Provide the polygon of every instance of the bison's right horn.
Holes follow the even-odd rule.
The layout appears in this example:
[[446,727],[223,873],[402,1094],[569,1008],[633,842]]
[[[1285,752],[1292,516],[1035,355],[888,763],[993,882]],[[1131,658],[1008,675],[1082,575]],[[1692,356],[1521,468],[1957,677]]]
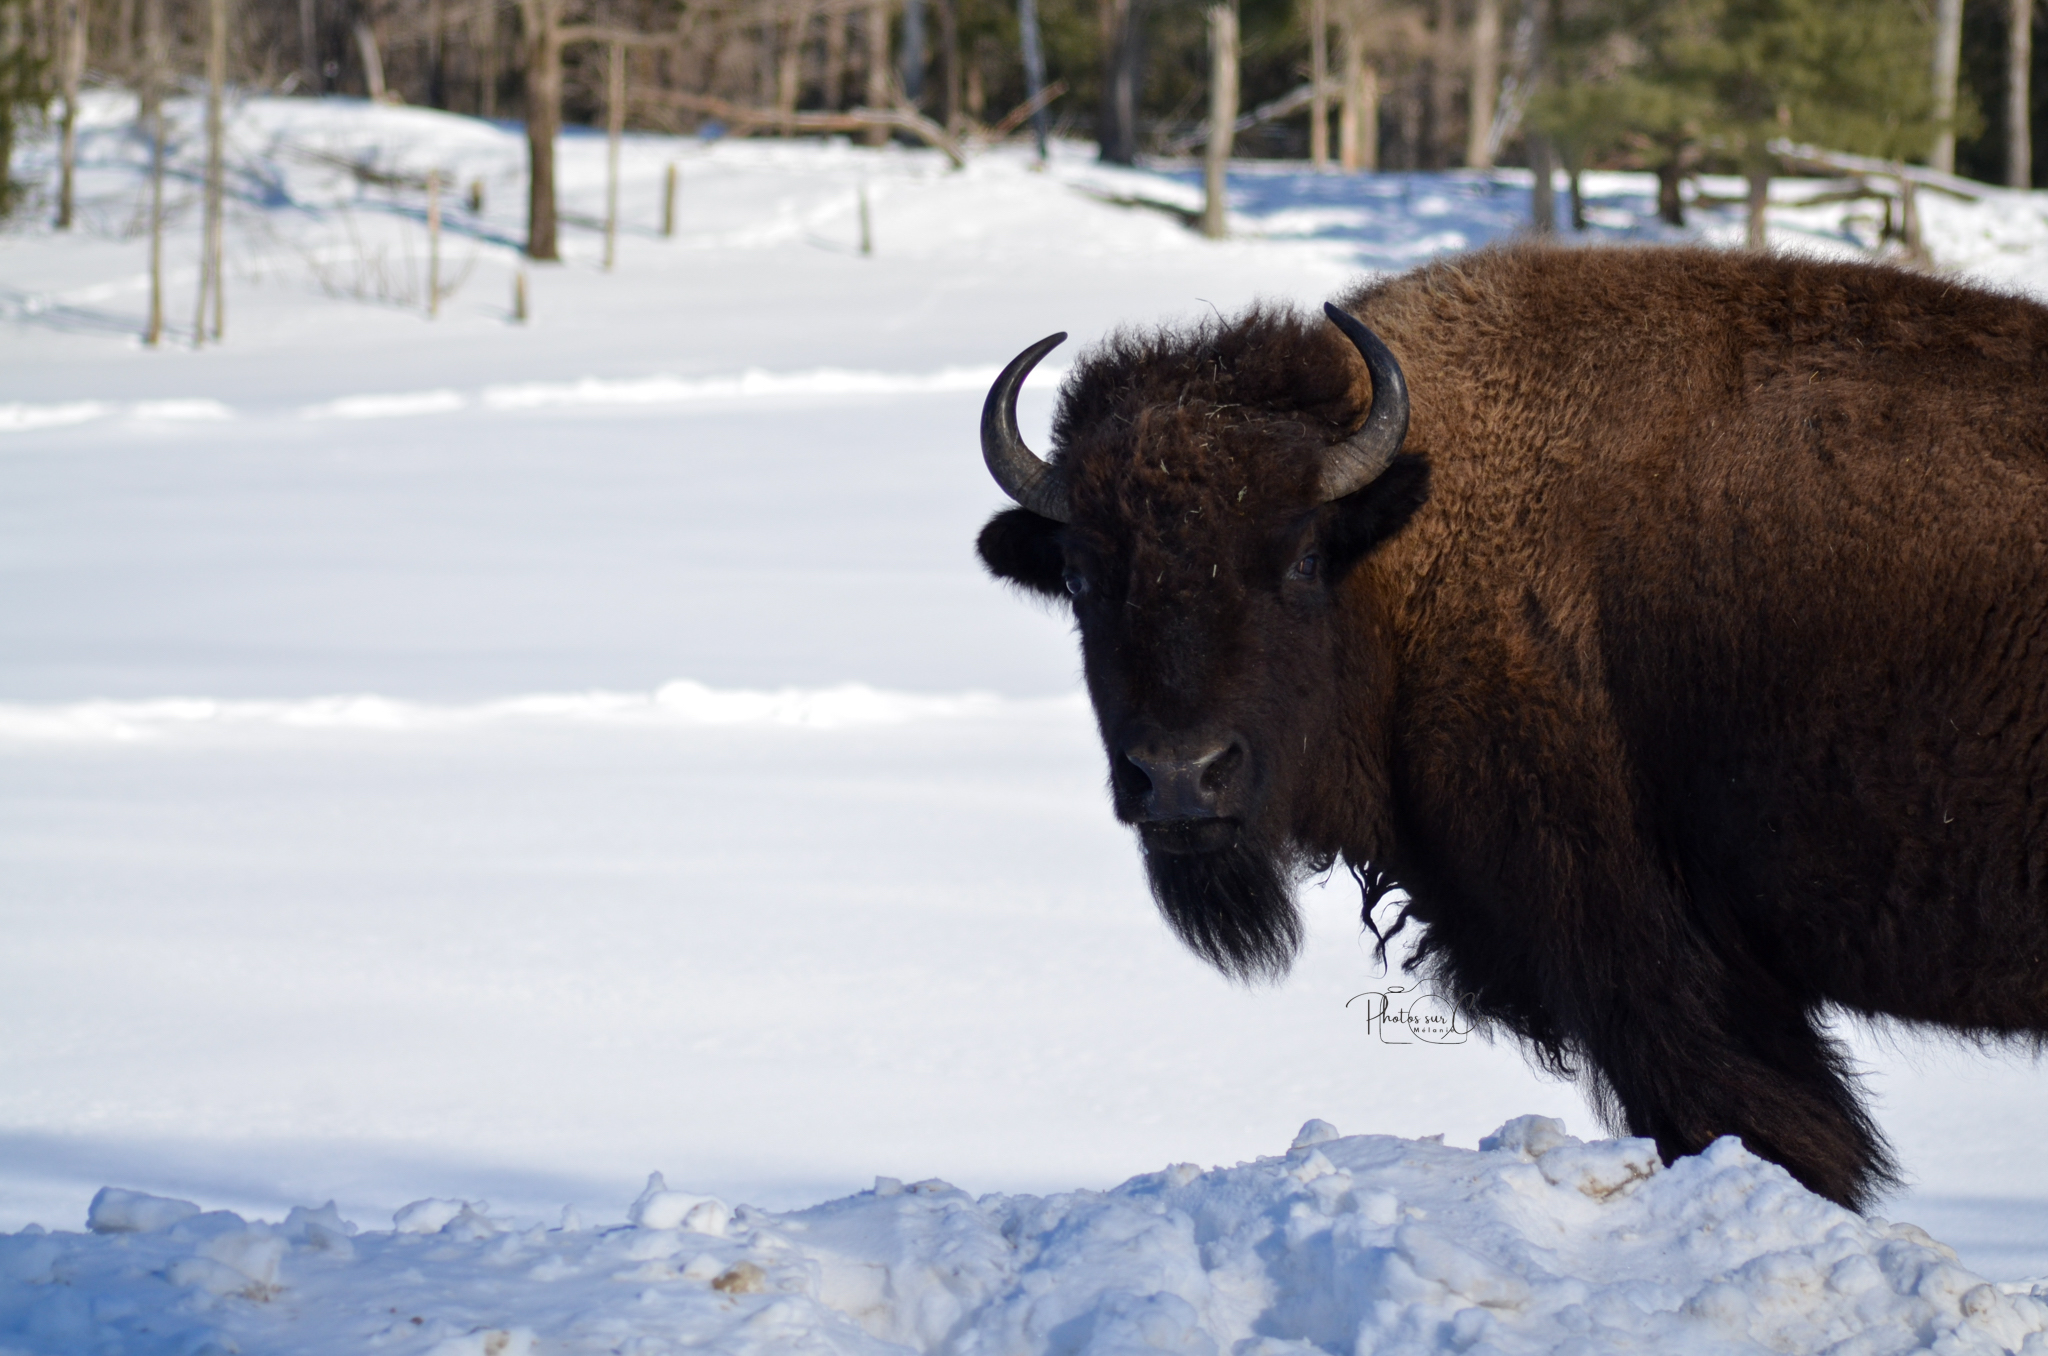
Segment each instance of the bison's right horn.
[[1330,448],[1318,487],[1325,503],[1363,489],[1385,471],[1403,444],[1409,421],[1409,399],[1404,376],[1393,354],[1369,327],[1334,304],[1325,303],[1325,314],[1350,340],[1366,362],[1373,387],[1373,402],[1361,427],[1348,438]]
[[1043,517],[1064,523],[1071,521],[1068,480],[1063,471],[1046,463],[1027,447],[1017,427],[1015,406],[1019,387],[1044,355],[1067,338],[1065,331],[1044,338],[1017,355],[997,378],[986,397],[981,424],[981,444],[987,468],[1003,491],[1024,508]]

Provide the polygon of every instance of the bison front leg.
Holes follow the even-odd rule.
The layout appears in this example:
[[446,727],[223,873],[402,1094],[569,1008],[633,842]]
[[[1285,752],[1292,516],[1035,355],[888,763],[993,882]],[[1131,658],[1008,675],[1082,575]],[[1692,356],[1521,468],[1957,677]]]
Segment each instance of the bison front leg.
[[1579,1043],[1611,1111],[1630,1133],[1654,1139],[1665,1161],[1698,1152],[1722,1135],[1736,1134],[1751,1151],[1783,1166],[1808,1189],[1855,1210],[1897,1179],[1885,1143],[1853,1091],[1854,1074],[1841,1047],[1818,1028],[1813,1011],[1764,983],[1743,983],[1712,955],[1695,955],[1646,972],[1613,994]]
[[1784,1166],[1807,1188],[1854,1209],[1895,1178],[1883,1140],[1857,1100],[1847,1059],[1815,1023],[1816,999],[1791,990],[1734,942],[1719,942],[1680,874],[1653,846],[1619,740],[1604,739],[1598,712],[1558,711],[1525,701],[1508,721],[1461,732],[1451,715],[1417,727],[1450,733],[1412,762],[1405,802],[1414,807],[1406,859],[1396,870],[1428,931],[1417,958],[1473,1011],[1534,1044],[1552,1067],[1590,1075],[1596,1100],[1614,1127],[1654,1139],[1666,1160],[1699,1152],[1722,1135],[1738,1135],[1750,1150]]

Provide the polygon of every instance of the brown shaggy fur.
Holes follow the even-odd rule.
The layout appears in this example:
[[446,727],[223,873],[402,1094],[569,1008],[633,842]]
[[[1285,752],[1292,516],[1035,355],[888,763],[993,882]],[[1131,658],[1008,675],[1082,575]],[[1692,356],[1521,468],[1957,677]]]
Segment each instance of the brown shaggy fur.
[[[983,532],[982,553],[997,575],[1073,601],[1120,817],[1141,827],[1161,903],[1182,935],[1215,962],[1243,973],[1283,965],[1295,940],[1289,873],[1341,857],[1371,883],[1407,891],[1422,965],[1474,1012],[1527,1040],[1556,1068],[1583,1066],[1618,1121],[1675,1156],[1732,1132],[1835,1201],[1862,1205],[1892,1170],[1817,1014],[1826,1005],[2040,1043],[2048,1023],[2048,309],[1965,285],[1879,267],[1699,250],[1511,248],[1446,261],[1343,297],[1401,361],[1413,398],[1405,453],[1378,485],[1329,506],[1313,502],[1322,451],[1361,419],[1371,388],[1355,351],[1326,321],[1271,307],[1187,330],[1118,335],[1068,378],[1052,455],[1073,477],[1070,527],[1013,509]],[[1217,811],[1235,837],[1182,842],[1148,815],[1132,749],[1235,741]],[[1279,885],[1237,884],[1245,859],[1272,864]]]

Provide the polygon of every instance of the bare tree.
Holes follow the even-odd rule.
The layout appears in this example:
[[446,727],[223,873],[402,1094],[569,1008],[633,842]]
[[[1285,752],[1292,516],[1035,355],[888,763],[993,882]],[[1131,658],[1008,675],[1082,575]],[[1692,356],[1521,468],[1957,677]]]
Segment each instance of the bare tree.
[[1937,130],[1929,161],[1931,167],[1945,173],[1954,172],[1955,120],[1961,44],[1962,0],[1935,0],[1935,38],[1932,61],[1932,86]]
[[1328,0],[1308,0],[1308,25],[1310,37],[1310,159],[1313,169],[1322,170],[1327,166],[1329,158],[1328,133],[1328,105],[1326,85],[1328,77]]
[[1378,169],[1378,72],[1367,57],[1371,12],[1369,0],[1349,0],[1344,7],[1339,31],[1343,48],[1343,93],[1339,121],[1339,154],[1341,167],[1348,172]]
[[1473,19],[1466,162],[1470,168],[1491,168],[1493,161],[1491,134],[1500,76],[1501,0],[1477,0]]
[[2032,168],[2030,78],[2034,0],[2009,0],[2006,125],[2007,129],[2007,158],[2006,181],[2009,186],[2023,189],[2031,186]]
[[922,97],[925,61],[924,0],[903,0],[903,17],[899,56],[901,86],[907,100],[915,107]]
[[1132,164],[1137,152],[1137,125],[1141,75],[1142,43],[1141,0],[1099,0],[1098,18],[1103,60],[1103,94],[1097,134],[1100,158],[1111,163]]
[[[889,0],[869,0],[865,13],[864,36],[866,47],[865,88],[865,105],[871,108],[884,108],[889,103]],[[879,145],[887,138],[886,128],[875,126],[863,134],[869,145]]]
[[473,45],[476,59],[477,107],[479,116],[488,119],[495,118],[497,89],[499,75],[498,52],[499,41],[498,0],[478,0],[473,13]]
[[1045,67],[1036,0],[1018,0],[1020,32],[1027,101],[1032,110],[1031,115],[1038,158],[1042,164],[1048,157],[1048,123],[1045,92]]
[[224,334],[224,104],[227,60],[228,0],[208,0],[209,31],[206,64],[208,88],[206,114],[207,149],[204,194],[204,220],[200,282],[194,332],[194,347],[202,346],[209,332],[208,305],[211,301],[210,337],[218,343]]
[[380,43],[374,25],[366,18],[357,21],[352,28],[363,64],[368,97],[372,102],[381,102],[387,97]]
[[526,254],[534,260],[554,261],[559,259],[554,167],[555,145],[560,125],[562,85],[561,46],[561,0],[520,0],[526,51],[526,125],[529,144],[529,218]]
[[59,20],[59,82],[64,105],[60,136],[60,184],[56,228],[69,230],[73,225],[75,214],[75,181],[79,100],[87,53],[87,16],[83,0],[58,0]]
[[814,12],[812,0],[787,0],[780,35],[776,90],[776,107],[785,114],[795,112],[801,94],[802,60]]
[[844,102],[844,76],[847,57],[847,32],[852,19],[851,9],[839,4],[826,13],[825,47],[822,94],[825,109],[833,111],[840,109]]
[[1458,60],[1459,32],[1452,0],[1436,0],[1434,19],[1428,42],[1426,64],[1429,124],[1424,161],[1427,168],[1441,168],[1451,163],[1453,152],[1452,127],[1456,94],[1454,73],[1462,63]]
[[143,0],[144,66],[141,95],[142,108],[151,139],[150,242],[150,306],[145,341],[153,347],[161,343],[164,327],[163,265],[162,255],[165,136],[163,101],[169,71],[163,19],[163,0]]
[[1231,4],[1219,3],[1211,6],[1207,12],[1211,54],[1209,133],[1205,159],[1205,206],[1202,222],[1203,234],[1211,238],[1223,238],[1227,233],[1226,173],[1237,120],[1239,71],[1237,11]]
[[606,102],[607,122],[607,167],[604,268],[608,273],[615,266],[621,145],[626,101],[625,45],[619,39],[614,38],[607,43],[608,70]]

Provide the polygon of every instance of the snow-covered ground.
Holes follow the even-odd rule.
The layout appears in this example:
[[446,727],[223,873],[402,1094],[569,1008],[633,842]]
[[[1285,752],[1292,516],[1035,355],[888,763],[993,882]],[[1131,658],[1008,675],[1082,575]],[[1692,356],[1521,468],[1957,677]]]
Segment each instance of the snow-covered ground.
[[[87,119],[82,231],[0,231],[0,1228],[78,1231],[103,1185],[197,1204],[101,1198],[99,1232],[0,1237],[0,1350],[1868,1350],[2015,1348],[2043,1314],[1993,1286],[2048,1275],[2048,1075],[1897,1032],[1851,1032],[1913,1185],[1881,1212],[1938,1236],[1961,1262],[1904,1227],[1858,1221],[1729,1148],[1598,1198],[1629,1145],[1468,1147],[1525,1112],[1596,1123],[1511,1049],[1389,1022],[1411,999],[1359,939],[1355,891],[1311,886],[1309,950],[1285,985],[1247,991],[1175,949],[1101,795],[1098,748],[1058,619],[986,582],[969,545],[999,501],[972,428],[988,377],[1013,351],[1065,328],[1054,362],[1116,326],[1241,306],[1257,295],[1313,303],[1365,270],[1406,265],[1512,232],[1527,212],[1515,175],[1317,175],[1248,164],[1233,177],[1236,238],[1207,243],[1173,213],[1194,203],[1194,175],[1098,168],[1068,147],[1046,173],[1006,148],[957,172],[929,152],[633,137],[616,268],[599,269],[603,143],[563,140],[567,263],[526,267],[533,319],[511,322],[524,145],[516,128],[346,101],[248,101],[233,122],[235,196],[225,343],[190,345],[196,235],[191,108],[171,178],[170,343],[137,340],[147,302],[131,106],[101,95]],[[2048,295],[2048,194],[1924,201],[1936,263]],[[424,315],[425,212],[418,191],[361,185],[322,156],[444,172],[444,277],[460,284],[430,322]],[[1780,209],[1781,246],[1855,252],[1871,243],[1867,205]],[[1602,237],[1661,239],[1646,177],[1594,175],[1588,186]],[[624,1223],[648,1173],[743,1208],[684,1224],[678,1196],[648,1197]],[[657,231],[662,172],[682,176],[678,234]],[[1363,1136],[1281,1153],[1320,1116]],[[1044,427],[1056,372],[1026,391],[1026,430]],[[1701,212],[1699,232],[1739,239],[1725,210]]]

